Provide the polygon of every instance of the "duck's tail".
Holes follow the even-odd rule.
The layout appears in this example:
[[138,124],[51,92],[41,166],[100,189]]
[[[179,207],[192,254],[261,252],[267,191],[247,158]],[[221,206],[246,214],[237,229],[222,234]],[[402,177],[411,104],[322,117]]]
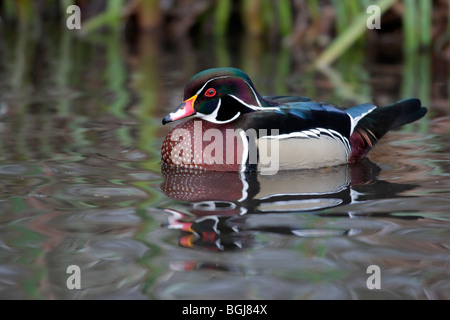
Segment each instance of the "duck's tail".
[[357,124],[350,138],[350,142],[352,150],[352,155],[349,162],[352,162],[365,156],[370,151],[377,141],[381,139],[389,130],[394,129],[417,120],[423,117],[427,113],[427,109],[421,105],[421,100],[414,98],[410,98],[408,99],[402,100],[381,108],[377,108],[362,118]]

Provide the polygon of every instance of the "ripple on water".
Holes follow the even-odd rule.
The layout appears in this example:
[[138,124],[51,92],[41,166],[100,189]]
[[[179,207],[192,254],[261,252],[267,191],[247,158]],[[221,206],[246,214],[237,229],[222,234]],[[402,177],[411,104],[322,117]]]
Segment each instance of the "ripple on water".
[[146,198],[149,196],[145,191],[128,185],[113,185],[115,184],[103,185],[97,184],[96,186],[83,184],[69,185],[62,183],[42,187],[35,190],[32,196],[40,198],[41,201],[48,201],[53,202],[52,206],[57,208],[60,210],[68,210],[76,208],[79,208],[81,203],[85,206],[104,206],[116,204],[129,201],[133,203]]
[[62,215],[58,215],[49,222],[50,225],[65,233],[90,233],[94,235],[99,233],[104,234],[116,234],[119,232],[125,233],[128,232],[134,232],[141,222],[141,218],[136,213],[136,209],[133,207],[126,207],[122,208],[106,208],[86,210],[71,212],[67,212]]
[[10,264],[2,263],[0,266],[0,299],[5,300],[25,299],[27,297],[20,292],[14,289],[20,286],[21,282],[28,274],[27,270],[14,264]]
[[29,165],[9,164],[5,165],[0,165],[0,175],[19,175],[17,174],[23,175],[30,172],[31,170]]
[[[46,263],[48,268],[49,284],[46,293],[50,295],[56,295],[64,299],[86,298],[91,299],[102,299],[106,297],[124,298],[124,297],[140,299],[144,298],[140,284],[145,282],[148,270],[138,262],[149,248],[137,240],[126,238],[119,238],[98,233],[89,239],[83,239],[79,237],[67,237],[49,252],[46,257]],[[79,266],[82,273],[82,290],[67,290],[66,283],[67,277],[66,268],[72,264]]]

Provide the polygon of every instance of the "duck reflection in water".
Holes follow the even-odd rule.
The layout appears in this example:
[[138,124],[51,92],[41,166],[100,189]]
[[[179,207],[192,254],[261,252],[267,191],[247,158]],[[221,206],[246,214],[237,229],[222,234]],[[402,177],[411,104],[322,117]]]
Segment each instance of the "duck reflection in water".
[[[400,193],[413,189],[417,185],[392,183],[377,179],[380,168],[369,160],[365,159],[356,163],[326,168],[290,171],[280,171],[275,175],[262,175],[258,173],[214,172],[202,172],[183,169],[163,169],[164,180],[160,188],[169,198],[183,202],[187,209],[182,211],[168,208],[164,209],[169,215],[167,228],[181,230],[179,244],[184,247],[217,251],[236,250],[254,247],[259,245],[256,234],[261,233],[272,233],[302,237],[350,236],[360,233],[358,229],[305,228],[290,225],[256,226],[247,221],[252,215],[269,214],[311,214],[321,217],[348,217],[352,218],[367,214],[350,211],[345,205],[372,200],[404,197]],[[338,207],[342,205],[342,211],[327,212],[327,209]],[[416,216],[402,216],[401,218],[420,218]]]

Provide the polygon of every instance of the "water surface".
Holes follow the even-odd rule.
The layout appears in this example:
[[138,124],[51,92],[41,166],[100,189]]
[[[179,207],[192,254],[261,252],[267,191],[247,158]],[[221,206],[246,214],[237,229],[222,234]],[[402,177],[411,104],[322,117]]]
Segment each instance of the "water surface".
[[[11,33],[1,39],[0,89],[0,299],[404,299],[449,299],[450,223],[450,152],[448,92],[448,79],[430,69],[417,70],[427,77],[405,78],[413,73],[418,61],[431,62],[431,55],[419,54],[394,66],[388,66],[372,61],[349,64],[358,71],[349,77],[344,59],[328,72],[310,71],[292,62],[286,49],[231,53],[219,46],[211,56],[188,45],[161,46],[159,40],[144,36],[132,51],[119,37],[113,35],[81,40],[69,34],[49,34],[48,38],[34,37],[32,33]],[[184,83],[202,68],[226,65],[240,67],[249,73],[262,94],[299,94],[346,105],[369,101],[382,104],[419,93],[431,112],[419,122],[388,134],[366,160],[351,166],[283,172],[274,175],[162,171],[160,167],[160,148],[163,138],[172,127],[160,125],[161,118],[181,102]],[[69,290],[66,284],[69,265],[78,265],[81,271],[81,290]],[[366,284],[369,265],[378,265],[381,271],[381,289],[369,290]],[[395,81],[387,85],[383,79]]]

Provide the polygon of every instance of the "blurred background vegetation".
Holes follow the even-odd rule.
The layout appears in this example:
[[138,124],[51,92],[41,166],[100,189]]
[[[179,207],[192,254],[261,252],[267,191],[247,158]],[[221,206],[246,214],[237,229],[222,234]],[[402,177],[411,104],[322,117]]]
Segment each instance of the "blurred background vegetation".
[[[184,85],[192,75],[205,68],[224,66],[234,66],[245,70],[252,78],[262,94],[299,94],[348,106],[369,101],[381,105],[409,96],[419,96],[424,104],[431,107],[430,116],[448,116],[450,86],[448,64],[450,57],[449,0],[0,0],[0,102],[6,101],[10,112],[37,108],[35,99],[56,98],[55,108],[60,116],[69,119],[74,112],[87,118],[77,117],[78,123],[72,125],[77,129],[95,113],[124,119],[132,109],[139,120],[152,124],[143,128],[147,137],[160,130],[160,118],[183,98],[172,93],[182,94]],[[65,23],[72,13],[66,10],[72,4],[81,8],[81,30],[68,30]],[[381,29],[368,29],[366,23],[371,14],[366,12],[370,5],[378,5],[381,11]],[[123,129],[119,138],[128,141],[134,140]],[[159,141],[148,152],[157,150]],[[149,142],[143,138],[142,146]]]
[[[64,23],[68,16],[66,10],[69,5],[75,4],[81,8],[83,25],[80,33],[87,34],[100,30],[119,29],[128,34],[139,32],[156,32],[175,39],[190,35],[219,37],[243,34],[253,37],[263,38],[274,43],[280,42],[288,47],[315,46],[322,49],[321,54],[316,56],[316,62],[321,65],[331,63],[356,41],[364,41],[374,37],[389,36],[392,43],[402,43],[404,51],[411,52],[419,48],[431,48],[435,50],[446,50],[448,56],[450,27],[448,21],[450,7],[449,0],[251,0],[50,0],[0,0],[0,18],[2,23],[12,23],[24,28],[40,29],[44,23],[52,20]],[[371,32],[366,26],[367,19],[370,15],[366,11],[370,5],[378,5],[382,14],[381,29]]]

